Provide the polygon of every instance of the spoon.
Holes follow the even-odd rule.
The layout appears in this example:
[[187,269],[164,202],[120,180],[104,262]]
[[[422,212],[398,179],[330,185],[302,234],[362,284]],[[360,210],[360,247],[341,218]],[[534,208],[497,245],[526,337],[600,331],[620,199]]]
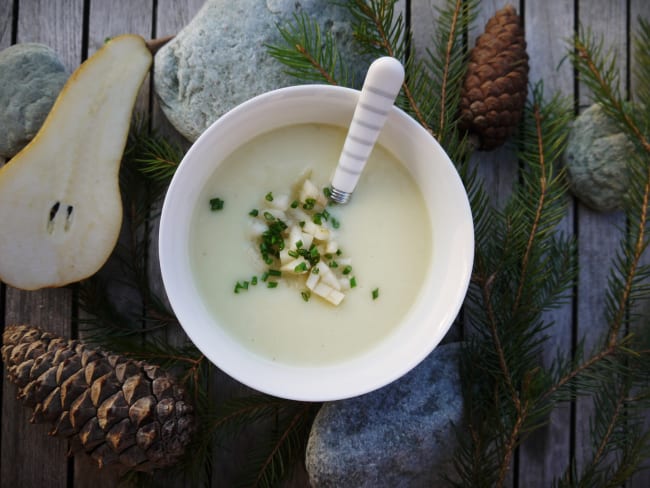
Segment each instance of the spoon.
[[369,67],[353,116],[339,160],[332,179],[330,197],[335,203],[344,204],[348,202],[356,185],[402,85],[404,78],[404,68],[398,60],[392,57],[382,57],[375,60]]

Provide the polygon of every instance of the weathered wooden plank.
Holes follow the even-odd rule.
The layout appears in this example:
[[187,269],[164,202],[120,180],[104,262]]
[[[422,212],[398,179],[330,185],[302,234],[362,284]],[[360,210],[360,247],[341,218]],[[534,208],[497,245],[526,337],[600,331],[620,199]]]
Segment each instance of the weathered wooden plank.
[[0,17],[0,50],[8,47],[11,43],[13,33],[14,5],[11,0],[0,0],[0,12],[4,12]]
[[[184,0],[180,1],[166,0],[159,0],[157,7],[157,13],[153,33],[154,37],[159,38],[177,34],[194,16],[203,4],[204,0]],[[159,220],[155,217],[150,223],[149,231],[150,233],[149,260],[147,264],[150,285],[153,292],[162,297],[166,297],[160,273],[158,247]],[[151,119],[155,129],[173,143],[177,144],[185,149],[189,147],[188,141],[178,134],[165,117],[160,108],[154,92],[150,109]],[[179,345],[185,342],[187,338],[181,328],[168,328],[164,334],[169,343]],[[180,476],[165,480],[163,476],[156,476],[156,483],[162,486],[189,486],[191,481]],[[153,209],[153,214],[158,214],[161,208],[161,203],[158,208]]]
[[[579,203],[577,210],[577,230],[579,241],[579,260],[580,272],[577,290],[577,312],[576,335],[578,340],[584,339],[585,348],[588,353],[598,344],[607,328],[603,312],[604,308],[604,293],[607,288],[610,264],[618,249],[624,222],[622,214],[617,212],[605,214],[593,211]],[[584,27],[591,29],[594,34],[603,36],[605,46],[611,46],[614,50],[621,77],[624,81],[627,68],[625,52],[626,40],[626,1],[593,0],[589,1],[581,0],[578,4],[579,23]],[[575,453],[578,471],[592,458],[592,448],[589,423],[594,410],[591,399],[580,399],[576,402]],[[578,100],[581,108],[591,104],[590,94],[583,84],[579,84]]]
[[[483,181],[492,205],[498,208],[503,208],[512,194],[512,188],[518,176],[518,161],[508,142],[503,146],[491,151],[477,151],[472,155],[471,163],[477,166],[479,175]],[[468,39],[470,48],[474,47],[477,39],[484,30],[486,23],[497,11],[509,3],[507,0],[485,0],[480,3],[479,14],[476,21],[476,27],[469,34]],[[504,482],[506,487],[514,486],[514,457]]]
[[[518,172],[517,159],[511,147],[507,144],[492,151],[476,151],[472,158],[473,163],[478,165],[479,172],[485,183],[485,187],[494,205],[499,208],[503,207],[511,195],[513,185],[517,178]],[[476,28],[469,35],[469,46],[474,47],[477,37],[484,31],[485,23],[500,9],[511,2],[504,0],[485,0],[480,3],[479,14],[476,21]]]
[[[15,389],[6,382],[3,386],[2,435],[2,465],[0,469],[0,479],[9,486],[66,486],[68,479],[67,441],[52,439],[46,435],[49,429],[46,425],[28,425],[29,412],[15,398]],[[40,42],[54,48],[70,71],[75,68],[81,57],[81,33],[83,0],[38,1],[20,1],[18,11],[17,42]],[[70,289],[52,289],[33,292],[24,292],[8,287],[6,293],[6,324],[21,322],[36,325],[65,336],[69,336],[72,307],[72,295]]]
[[[631,0],[630,5],[630,16],[631,37],[632,42],[639,32],[639,18],[643,18],[646,22],[650,22],[650,10],[648,6],[647,0]],[[648,80],[640,80],[635,76],[635,72],[638,67],[636,56],[636,49],[634,45],[631,46],[630,69],[632,74],[631,79],[631,98],[635,98],[636,89],[643,83],[648,83]],[[650,469],[645,469],[632,477],[628,485],[629,488],[645,488],[650,486]],[[642,318],[650,316],[650,304],[647,300],[639,305],[640,310],[636,310]],[[642,327],[647,327],[647,321],[641,320],[637,323],[631,323],[631,333]],[[643,256],[641,264],[647,266],[650,262],[650,253],[646,251]],[[645,414],[646,419],[644,428],[647,432],[650,428],[650,411]],[[650,465],[650,460],[646,459],[642,464],[646,466]]]
[[[556,93],[573,98],[573,71],[569,62],[560,63],[568,49],[567,41],[573,33],[574,7],[572,3],[561,0],[550,0],[545,2],[529,1],[525,3],[525,17],[524,21],[530,70],[529,81],[533,84],[541,80],[544,84],[545,99],[549,99]],[[551,413],[548,425],[538,431],[522,445],[519,451],[519,466],[518,481],[520,487],[544,487],[551,486],[553,479],[558,478],[569,465],[571,454],[571,412],[570,405],[566,404],[557,408]],[[542,361],[545,366],[550,366],[558,353],[570,355],[572,348],[573,321],[572,302],[545,315],[545,320],[554,324],[547,332],[549,338],[545,345]],[[567,214],[557,229],[569,236],[573,234],[573,220],[574,204],[571,197],[567,196],[569,205]]]
[[[148,0],[133,2],[122,0],[107,2],[91,2],[88,14],[88,26],[87,57],[91,56],[102,47],[108,38],[129,33],[138,34],[147,40],[150,36],[153,19],[153,2]],[[108,488],[117,485],[121,472],[113,466],[99,469],[95,461],[80,453],[74,460],[74,488]],[[106,290],[118,309],[141,309],[141,300],[137,291],[121,284],[120,278],[124,272],[118,259],[112,258],[100,269],[100,274],[110,279],[110,287]],[[149,77],[147,76],[139,93],[135,110],[147,112],[149,104]],[[120,243],[129,238],[124,230],[129,220],[125,216]],[[81,317],[88,318],[84,312],[79,311]],[[84,333],[80,331],[79,336],[83,339]]]
[[[412,33],[412,49],[414,50],[416,59],[425,63],[428,63],[430,57],[428,53],[433,47],[434,41],[437,35],[436,29],[439,19],[439,11],[448,3],[444,0],[410,1],[410,18],[409,20]],[[453,342],[461,340],[463,336],[462,311],[454,322],[445,336],[442,342]]]
[[83,0],[31,0],[19,2],[18,17],[18,26],[17,30],[18,42],[42,42],[53,48],[59,55],[69,71],[73,71],[81,61],[82,54],[81,50],[82,42]]

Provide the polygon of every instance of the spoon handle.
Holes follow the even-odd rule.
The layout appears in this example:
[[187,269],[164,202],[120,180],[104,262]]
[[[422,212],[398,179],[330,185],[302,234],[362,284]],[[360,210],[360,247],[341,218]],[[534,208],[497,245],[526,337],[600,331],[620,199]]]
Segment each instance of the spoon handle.
[[390,57],[381,57],[374,61],[369,68],[360,94],[340,157],[332,180],[331,199],[338,203],[342,204],[347,202],[356,186],[364,167],[403,83],[404,77],[404,69],[402,65],[397,59]]

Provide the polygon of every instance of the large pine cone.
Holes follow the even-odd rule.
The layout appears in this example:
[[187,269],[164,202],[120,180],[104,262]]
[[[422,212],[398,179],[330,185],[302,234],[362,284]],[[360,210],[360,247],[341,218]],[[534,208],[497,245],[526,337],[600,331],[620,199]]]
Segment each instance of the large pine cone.
[[515,9],[511,4],[496,12],[486,25],[485,32],[478,37],[475,47],[471,50],[469,62],[461,97],[461,127],[477,137],[479,149],[493,149],[503,144],[516,128],[521,118],[527,94],[528,74],[529,69],[524,31]]
[[7,369],[9,379],[19,387],[18,398],[34,410],[31,422],[49,422],[54,425],[51,434],[70,438],[74,448],[82,448],[101,466],[119,463],[134,470],[145,471],[174,464],[183,453],[190,439],[194,426],[193,408],[183,400],[183,391],[171,376],[156,366],[90,348],[76,340],[66,340],[31,326],[15,325],[7,328],[3,335],[2,357]]

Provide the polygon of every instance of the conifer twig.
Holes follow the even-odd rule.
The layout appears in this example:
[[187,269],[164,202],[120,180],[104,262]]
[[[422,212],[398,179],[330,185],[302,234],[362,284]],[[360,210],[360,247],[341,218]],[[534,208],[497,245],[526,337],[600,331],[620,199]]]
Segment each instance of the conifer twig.
[[442,76],[442,87],[440,95],[440,107],[439,122],[438,129],[434,135],[435,137],[439,138],[446,124],[447,114],[445,109],[448,91],[449,77],[449,73],[452,55],[455,44],[455,39],[459,25],[460,17],[463,4],[463,0],[457,0],[453,12],[452,21],[449,28],[449,35],[447,39],[446,46],[444,68]]
[[[376,31],[378,37],[377,42],[377,47],[381,48],[389,56],[395,57],[399,59],[403,54],[399,52],[395,45],[399,40],[391,39],[384,26],[386,20],[387,8],[392,14],[393,4],[389,8],[384,1],[376,5],[377,2],[370,2],[370,6],[363,0],[354,0],[354,4],[361,14],[370,20]],[[425,116],[422,112],[411,90],[407,79],[402,84],[402,90],[417,121],[430,133],[434,133]],[[457,4],[461,4],[462,0],[456,0]],[[394,4],[394,0],[388,3]]]

